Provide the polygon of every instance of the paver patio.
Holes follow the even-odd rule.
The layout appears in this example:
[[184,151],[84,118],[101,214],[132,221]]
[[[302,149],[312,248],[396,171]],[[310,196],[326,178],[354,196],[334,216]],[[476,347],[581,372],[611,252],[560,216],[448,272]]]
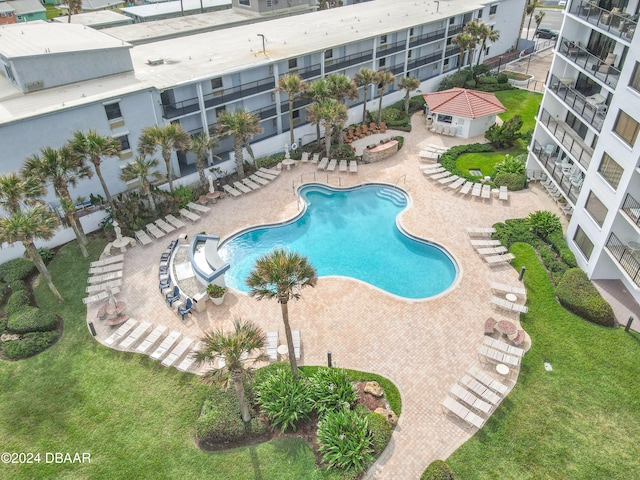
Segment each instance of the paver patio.
[[[301,301],[289,303],[291,326],[302,333],[302,365],[325,365],[327,350],[331,350],[335,366],[378,373],[392,380],[402,395],[403,411],[389,446],[364,478],[416,480],[433,459],[445,459],[472,435],[441,412],[440,404],[451,387],[477,359],[477,347],[482,343],[484,322],[487,317],[517,319],[491,308],[491,282],[516,285],[518,274],[511,266],[489,267],[471,246],[466,228],[472,226],[486,227],[509,218],[522,217],[535,210],[557,208],[538,186],[519,192],[510,192],[507,203],[494,198],[487,202],[467,196],[463,198],[422,175],[417,153],[430,143],[448,146],[462,143],[461,139],[438,136],[427,131],[422,115],[413,116],[413,131],[405,134],[404,146],[395,157],[376,164],[360,165],[357,174],[318,172],[313,164],[299,164],[259,190],[237,198],[226,198],[219,202],[199,221],[178,232],[191,236],[202,231],[225,238],[249,226],[282,221],[295,215],[302,208],[294,189],[301,183],[315,180],[333,185],[354,185],[370,181],[397,184],[409,193],[411,202],[401,216],[402,226],[413,234],[444,246],[458,263],[460,274],[454,286],[439,296],[422,301],[401,299],[349,278],[322,277],[315,288],[304,289]],[[284,338],[280,308],[275,301],[258,301],[241,292],[228,291],[223,306],[215,306],[209,301],[206,313],[194,313],[183,322],[165,302],[158,290],[158,258],[172,237],[128,250],[125,255],[123,285],[117,299],[127,303],[127,314],[135,319],[164,325],[194,339],[215,328],[231,329],[233,318],[252,319],[265,330],[280,330],[280,339]],[[98,341],[103,341],[111,331],[95,318],[99,304],[88,306],[87,319],[94,322]]]

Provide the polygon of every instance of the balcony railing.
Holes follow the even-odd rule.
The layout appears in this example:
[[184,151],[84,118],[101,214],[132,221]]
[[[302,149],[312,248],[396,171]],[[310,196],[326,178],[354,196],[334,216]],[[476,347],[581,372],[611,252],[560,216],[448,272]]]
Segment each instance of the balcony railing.
[[632,280],[636,286],[640,286],[640,261],[635,250],[631,249],[621,241],[617,237],[614,233],[611,233],[606,244],[607,249]]
[[[301,98],[293,101],[293,110],[297,110],[312,103],[312,100],[308,98]],[[288,101],[281,103],[281,113],[285,113],[289,111],[289,105]]]
[[570,200],[575,205],[581,190],[582,182],[582,174],[577,174],[581,176],[579,181],[572,181],[570,174],[565,172],[565,165],[563,161],[563,152],[556,153],[554,144],[551,149],[544,147],[536,141],[533,142],[532,151],[546,171],[547,175],[552,177],[560,187],[564,196]]
[[390,68],[390,72],[395,75],[397,75],[404,72],[404,64],[399,64]]
[[392,44],[383,44],[379,46],[375,56],[378,58],[390,55],[400,51],[405,50],[406,44],[406,40],[402,40]]
[[587,50],[569,40],[563,39],[559,42],[558,50],[560,53],[594,77],[608,85],[615,88],[618,82],[620,74],[620,70],[612,65],[605,64],[603,60],[592,54]]
[[540,118],[540,122],[546,126],[569,154],[587,171],[593,154],[593,149],[587,146],[585,142],[563,121],[556,119],[549,114],[549,112],[543,109]]
[[[331,72],[349,67],[350,66],[360,64],[370,60],[373,58],[373,50],[368,50],[368,51],[357,53],[343,57],[337,59],[329,60],[325,63],[325,72]],[[329,61],[332,63],[326,63]]]
[[196,112],[199,110],[198,98],[194,97],[189,99],[173,103],[166,104],[162,104],[163,112],[163,117],[166,119],[172,119],[181,116]]
[[419,67],[438,61],[442,59],[442,53],[438,52],[430,55],[426,57],[419,58],[408,62],[408,70],[412,70]]
[[448,46],[446,50],[445,51],[445,57],[451,57],[460,53],[460,48],[456,46]]
[[[301,78],[305,80],[313,77],[320,76],[321,72],[321,64],[320,63],[312,65],[306,67],[296,68],[298,69],[293,69],[288,73],[297,73]],[[281,76],[285,74],[279,75]]]
[[410,47],[414,47],[420,45],[421,45],[435,41],[444,38],[446,33],[445,29],[441,29],[434,32],[426,33],[414,38],[410,39]]
[[571,108],[580,115],[583,120],[591,125],[600,132],[606,116],[607,107],[606,103],[596,104],[593,98],[587,97],[554,75],[550,76],[549,89],[562,99],[567,106]]
[[268,118],[276,116],[277,112],[276,106],[275,105],[273,106],[269,106],[254,110],[251,112],[253,113],[261,119],[259,120],[264,120]]
[[621,209],[629,218],[631,222],[640,227],[640,203],[633,197],[629,194],[627,194],[623,203]]
[[452,26],[449,26],[448,33],[448,34],[446,35],[451,36],[455,35],[463,30],[464,26],[465,25],[456,25]]
[[233,87],[214,92],[204,95],[204,103],[207,108],[230,102],[242,98],[259,93],[272,90],[275,88],[275,79],[272,77],[268,77],[262,79],[250,82]]
[[635,33],[637,25],[637,15],[632,16],[625,13],[614,13],[602,8],[601,8],[589,1],[582,1],[572,5],[570,13],[604,30],[613,35],[626,40],[631,41]]

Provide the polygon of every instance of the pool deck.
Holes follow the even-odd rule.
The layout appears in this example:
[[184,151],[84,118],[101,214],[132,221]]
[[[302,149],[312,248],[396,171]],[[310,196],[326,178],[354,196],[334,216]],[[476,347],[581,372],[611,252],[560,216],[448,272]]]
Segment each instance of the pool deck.
[[[442,137],[428,132],[421,113],[412,117],[412,133],[401,133],[405,138],[404,146],[397,155],[382,162],[359,166],[357,174],[317,172],[315,164],[299,164],[259,190],[240,197],[222,199],[199,221],[145,247],[135,247],[125,253],[123,285],[117,299],[127,303],[126,314],[135,319],[164,325],[196,340],[208,331],[219,328],[230,329],[234,317],[254,321],[265,330],[279,330],[281,344],[285,339],[279,304],[274,301],[258,301],[241,292],[228,291],[221,307],[208,302],[207,311],[187,316],[185,322],[166,304],[158,289],[158,260],[169,241],[179,234],[193,235],[202,231],[225,238],[249,226],[283,221],[298,214],[300,206],[294,188],[302,182],[316,181],[345,186],[374,181],[395,184],[409,192],[411,203],[401,215],[402,226],[413,235],[444,245],[460,266],[459,280],[454,287],[439,296],[423,301],[411,301],[395,297],[348,278],[320,278],[316,287],[303,290],[301,300],[289,302],[291,328],[301,329],[302,355],[299,365],[326,365],[326,351],[331,350],[335,366],[374,372],[391,379],[402,393],[403,410],[389,446],[364,478],[417,480],[428,464],[435,459],[445,459],[473,434],[442,412],[440,404],[453,384],[457,382],[471,365],[479,365],[476,350],[483,340],[483,327],[486,317],[518,319],[491,308],[491,281],[516,285],[518,274],[510,265],[489,267],[470,245],[466,227],[486,227],[509,218],[522,217],[533,211],[545,209],[560,213],[554,203],[539,186],[509,194],[509,202],[463,197],[422,175],[417,154],[429,144],[449,146],[483,140]],[[103,341],[110,331],[95,318],[99,304],[88,305],[87,319],[95,324],[98,341]]]

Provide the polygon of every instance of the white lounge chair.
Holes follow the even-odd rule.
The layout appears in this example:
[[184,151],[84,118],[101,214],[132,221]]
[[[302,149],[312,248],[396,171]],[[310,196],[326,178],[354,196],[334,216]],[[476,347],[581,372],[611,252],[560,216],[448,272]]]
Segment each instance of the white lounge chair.
[[202,218],[198,215],[185,209],[180,209],[179,212],[183,218],[184,218],[192,222],[194,222]]
[[486,184],[482,186],[481,197],[484,199],[489,199],[491,196],[491,189],[490,185]]
[[140,340],[142,336],[146,335],[152,327],[152,324],[149,322],[142,322],[123,340],[120,342],[119,347],[125,349],[133,348],[131,347]]
[[463,195],[467,195],[470,192],[473,185],[473,182],[469,181],[467,181],[463,186],[459,192],[460,193]]
[[478,183],[474,183],[473,188],[471,194],[472,196],[479,197],[481,194],[482,188],[482,184]]
[[488,402],[479,398],[473,393],[456,383],[451,388],[449,392],[452,396],[457,398],[466,404],[473,409],[480,412],[487,414],[491,413],[494,408],[494,406]]
[[198,342],[193,348],[185,357],[176,368],[180,371],[185,372],[195,363],[195,357],[199,349],[203,346],[203,342]]
[[528,307],[517,303],[510,302],[500,297],[492,296],[491,300],[491,304],[509,311],[513,311],[519,313],[528,313]]
[[501,255],[508,252],[508,251],[507,247],[501,246],[497,246],[499,247],[489,247],[481,248],[477,249],[477,253],[482,256],[483,255]]
[[502,400],[503,399],[493,391],[475,379],[468,375],[464,375],[459,381],[458,383],[467,388],[471,391],[477,394],[481,397],[494,405],[499,405]]
[[422,173],[425,175],[432,175],[446,171],[446,169],[438,164],[434,164],[432,168],[421,168]]
[[250,193],[252,190],[248,187],[242,183],[238,181],[235,181],[233,184],[234,188],[246,194],[246,193]]
[[130,317],[125,323],[118,327],[118,329],[105,339],[104,343],[108,345],[115,345],[137,325],[138,321]]
[[91,262],[90,266],[93,267],[98,267],[107,265],[113,263],[119,263],[123,262],[124,258],[123,254],[113,256],[105,258],[97,261]]
[[331,172],[335,171],[335,169],[337,165],[337,160],[332,158],[327,166],[327,171],[331,171]]
[[266,354],[271,361],[276,361],[277,359],[278,335],[278,331],[268,331],[266,335],[266,342],[265,344]]
[[205,206],[192,202],[187,203],[187,208],[192,211],[196,211],[202,213],[206,213],[210,211],[210,207]]
[[352,173],[357,173],[358,169],[357,162],[356,160],[353,160],[349,161],[349,172]]
[[439,180],[438,179],[438,183],[443,184],[447,184],[455,181],[459,179],[460,177],[457,175],[451,175],[449,176],[448,176]]
[[[94,303],[95,302],[105,300],[110,297],[110,293],[106,291],[103,291],[83,298],[83,303],[86,304]],[[120,292],[120,289],[116,287],[116,288],[111,289],[111,294],[114,295]]]
[[165,216],[166,220],[177,229],[179,229],[183,227],[185,227],[185,223],[180,220],[171,214],[169,214]]
[[312,157],[311,163],[317,164],[318,163],[320,158],[319,153],[314,153]]
[[182,338],[182,334],[177,331],[172,331],[163,341],[158,348],[149,356],[155,360],[159,360],[165,356],[169,350]]
[[166,235],[166,233],[160,230],[155,224],[151,223],[150,223],[146,225],[146,229],[148,233],[152,236],[157,239],[161,238]]
[[89,294],[101,292],[106,291],[110,289],[117,288],[122,286],[122,279],[116,279],[102,283],[90,285],[86,287],[85,292]]
[[123,269],[123,263],[114,263],[116,264],[111,264],[100,267],[91,267],[89,270],[89,274],[93,275],[98,274],[102,274],[117,271],[122,271]]
[[118,279],[122,278],[122,270],[118,271],[106,273],[99,275],[95,275],[87,279],[88,283],[92,284],[96,284]]
[[454,181],[454,182],[449,184],[448,187],[449,188],[453,189],[457,189],[461,187],[466,181],[467,180],[463,178],[459,178]]
[[261,177],[255,174],[251,174],[248,178],[252,181],[263,186],[270,184],[270,180]]
[[492,227],[467,227],[467,231],[470,237],[471,236],[489,237],[494,233],[496,233],[496,229]]
[[141,353],[146,353],[164,336],[168,329],[165,325],[157,325],[147,336],[136,348],[136,352]]
[[[490,389],[499,394],[504,396],[508,392],[509,388],[476,366],[474,365],[469,368],[467,373],[476,379]],[[491,338],[490,336],[485,338]]]
[[475,240],[473,239],[469,242],[475,247],[494,247],[502,245],[500,240]]
[[495,349],[514,356],[519,357],[523,357],[525,353],[524,349],[514,346],[510,345],[503,341],[489,336],[484,336],[483,343],[488,346]]
[[491,362],[496,363],[500,363],[505,364],[509,366],[518,367],[520,364],[520,358],[500,351],[493,348],[488,347],[485,345],[480,345],[477,350],[479,356],[489,360]]
[[156,219],[155,223],[160,229],[167,233],[171,233],[171,232],[175,231],[175,227],[171,225],[162,219]]
[[339,165],[339,171],[342,172],[347,172],[348,169],[348,165],[346,160],[340,160]]
[[499,283],[491,283],[491,289],[497,291],[507,293],[512,293],[518,295],[526,295],[526,289],[522,287],[512,286],[507,285]]
[[301,339],[300,330],[293,330],[291,331],[294,350],[295,358],[300,360],[301,356]]
[[430,175],[430,178],[434,180],[438,180],[451,176],[451,172],[450,172],[447,170],[433,175]]
[[242,192],[241,192],[234,188],[229,185],[223,185],[223,190],[227,193],[234,197],[237,197],[242,195]]
[[262,186],[261,185],[253,181],[249,178],[245,178],[241,180],[246,186],[253,190],[257,190],[258,189]]
[[170,352],[161,363],[162,365],[167,367],[171,366],[191,348],[194,343],[193,339],[188,337],[184,337]]
[[307,152],[303,152],[301,156],[301,162],[304,163],[308,163],[309,159],[309,153]]
[[491,265],[495,265],[504,263],[508,263],[515,258],[515,255],[514,255],[510,253],[505,253],[507,254],[503,254],[488,256],[483,257],[486,262]]
[[323,157],[317,167],[318,170],[324,170],[326,169],[329,162],[328,158],[327,157]]
[[259,170],[255,172],[255,175],[260,177],[266,180],[271,181],[275,179],[276,177],[275,175],[269,174]]
[[262,167],[257,170],[271,175],[277,176],[280,175],[281,171],[280,170],[264,168],[265,167]]
[[448,412],[456,416],[471,426],[471,427],[482,428],[486,420],[474,413],[451,397],[448,395],[442,403],[443,408]]
[[499,190],[499,200],[503,201],[507,201],[508,199],[508,188],[505,186],[501,186]]

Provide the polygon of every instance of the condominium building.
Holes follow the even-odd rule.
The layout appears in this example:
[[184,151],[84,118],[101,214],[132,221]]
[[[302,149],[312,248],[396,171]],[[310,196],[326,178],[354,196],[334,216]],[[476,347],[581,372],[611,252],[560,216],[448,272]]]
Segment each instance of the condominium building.
[[550,193],[571,216],[567,232],[567,240],[581,267],[594,279],[620,279],[636,301],[640,300],[640,144],[637,139],[640,128],[640,35],[636,36],[639,7],[639,0],[617,0],[597,3],[581,0],[572,0],[565,11],[565,16],[530,149],[528,170],[546,173]]
[[[78,25],[41,23],[0,27],[0,144],[0,174],[18,170],[26,158],[45,146],[60,147],[78,130],[93,129],[121,140],[120,161],[104,161],[102,169],[112,194],[130,187],[118,178],[122,167],[133,158],[141,131],[150,125],[177,122],[190,133],[211,131],[221,111],[245,108],[260,117],[263,132],[252,139],[252,147],[257,156],[283,151],[289,137],[289,128],[295,128],[295,137],[302,145],[315,139],[315,128],[306,117],[307,99],[294,102],[294,125],[289,125],[287,96],[276,89],[280,76],[295,72],[309,82],[336,71],[353,77],[360,68],[387,69],[399,77],[409,75],[421,79],[421,92],[434,91],[443,75],[456,69],[460,54],[452,39],[470,19],[479,19],[500,31],[500,40],[488,44],[482,58],[503,53],[517,42],[519,24],[511,20],[521,15],[525,0],[482,1],[475,3],[452,1],[379,0],[162,40],[131,45],[114,33],[108,34]],[[172,157],[172,172],[178,184],[193,182],[196,176],[194,155],[180,152]],[[232,139],[222,139],[211,160],[228,172],[234,169]],[[96,179],[82,182],[72,192],[73,197],[102,192]],[[360,99],[348,103],[350,122],[360,121],[362,110],[362,86]],[[399,100],[403,95],[396,85],[386,88],[383,105]],[[378,89],[371,85],[367,96],[372,111],[378,108]],[[148,23],[117,28],[114,32],[140,28],[153,35]],[[465,64],[473,60],[466,55]]]

